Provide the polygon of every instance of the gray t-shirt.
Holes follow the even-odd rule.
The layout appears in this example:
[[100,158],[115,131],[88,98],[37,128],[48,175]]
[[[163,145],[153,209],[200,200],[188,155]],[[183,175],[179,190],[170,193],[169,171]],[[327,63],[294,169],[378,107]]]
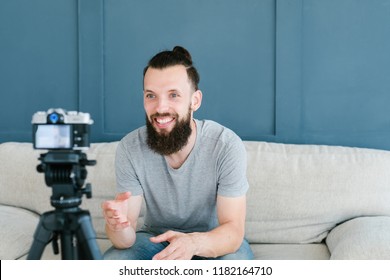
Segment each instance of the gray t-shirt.
[[117,188],[118,192],[131,191],[133,195],[143,195],[146,205],[145,223],[143,229],[161,234],[167,230],[174,230],[184,232],[203,232],[208,231],[218,226],[216,207],[216,198],[217,194],[221,196],[235,197],[244,195],[249,188],[246,176],[246,150],[241,140],[233,131],[212,121],[203,121],[195,120],[197,128],[197,135],[194,147],[187,159],[180,168],[176,169],[171,168],[164,156],[156,153],[149,148],[146,142],[147,137],[146,126],[142,127],[126,135],[119,143],[116,154],[116,166]]

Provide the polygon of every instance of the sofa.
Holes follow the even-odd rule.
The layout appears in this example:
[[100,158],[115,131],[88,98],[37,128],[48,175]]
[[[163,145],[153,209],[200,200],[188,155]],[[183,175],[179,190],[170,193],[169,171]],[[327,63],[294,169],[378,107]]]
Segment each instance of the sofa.
[[[244,141],[248,158],[247,176],[250,186],[247,196],[246,238],[250,243],[256,259],[277,260],[379,259],[390,259],[390,152],[381,150],[335,146],[286,144],[255,141]],[[26,259],[41,214],[55,209],[49,204],[53,189],[45,184],[44,174],[37,172],[38,158],[44,151],[34,150],[31,143],[6,142],[0,145],[0,259]],[[92,184],[92,199],[87,199],[84,195],[80,208],[89,211],[99,248],[103,253],[111,244],[104,233],[104,221],[101,210],[101,202],[114,197],[115,189],[114,156],[118,141],[108,143],[95,143],[86,151],[88,158],[97,160],[96,166],[87,166],[88,174],[86,182]],[[50,243],[45,249],[40,259],[61,259],[61,255],[54,255]],[[139,224],[141,224],[145,210],[143,206]]]

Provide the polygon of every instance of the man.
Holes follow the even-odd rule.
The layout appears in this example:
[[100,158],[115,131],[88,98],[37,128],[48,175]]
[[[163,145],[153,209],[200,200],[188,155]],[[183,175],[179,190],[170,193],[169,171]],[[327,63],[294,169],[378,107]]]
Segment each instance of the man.
[[[188,51],[181,47],[176,47],[171,51],[164,51],[154,56],[144,70],[144,106],[146,113],[146,125],[130,133],[121,140],[118,146],[116,156],[116,170],[118,194],[114,200],[104,202],[102,206],[106,224],[106,233],[114,245],[104,255],[105,259],[245,259],[253,258],[248,242],[244,238],[247,182],[246,175],[246,151],[240,138],[230,130],[212,121],[201,121],[193,119],[193,113],[201,107],[202,93],[198,88],[199,75],[192,63],[192,58]],[[136,232],[137,223],[143,199],[146,204],[145,222],[140,231]]]

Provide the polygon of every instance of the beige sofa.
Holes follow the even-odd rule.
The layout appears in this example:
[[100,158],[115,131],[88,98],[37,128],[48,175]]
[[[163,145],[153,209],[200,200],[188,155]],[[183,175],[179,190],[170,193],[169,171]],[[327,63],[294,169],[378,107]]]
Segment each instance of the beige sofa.
[[[260,142],[244,142],[248,153],[248,168],[247,173],[250,186],[247,209],[246,236],[252,247],[256,259],[390,259],[390,152],[378,150],[316,145],[295,145]],[[27,256],[41,213],[54,209],[50,204],[52,188],[46,186],[43,174],[36,171],[39,154],[45,152],[33,150],[31,143],[0,143],[0,259],[23,259]],[[92,183],[92,199],[83,198],[81,208],[90,211],[99,246],[102,252],[110,246],[110,242],[106,239],[100,205],[104,200],[113,198],[115,191],[114,158],[117,142],[93,144],[87,152],[88,158],[97,160],[97,166],[88,167],[88,176],[86,182]],[[41,259],[61,259],[60,255],[54,255],[49,243]]]

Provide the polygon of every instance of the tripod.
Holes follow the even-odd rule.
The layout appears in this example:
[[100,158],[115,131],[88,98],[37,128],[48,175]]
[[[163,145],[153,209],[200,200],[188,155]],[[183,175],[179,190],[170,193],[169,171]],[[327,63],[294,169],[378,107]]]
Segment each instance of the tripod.
[[50,151],[39,158],[42,162],[37,168],[38,172],[45,172],[45,180],[47,185],[53,187],[53,193],[51,197],[51,204],[56,210],[43,213],[41,217],[34,235],[34,239],[28,255],[27,259],[40,259],[46,245],[52,240],[53,248],[55,254],[59,253],[58,240],[60,236],[61,244],[61,257],[66,260],[77,259],[103,259],[96,241],[96,235],[93,228],[89,212],[78,207],[81,203],[81,198],[84,193],[89,198],[91,198],[91,185],[87,184],[85,188],[82,187],[87,175],[86,165],[95,165],[97,161],[89,161],[84,153],[77,151]]

